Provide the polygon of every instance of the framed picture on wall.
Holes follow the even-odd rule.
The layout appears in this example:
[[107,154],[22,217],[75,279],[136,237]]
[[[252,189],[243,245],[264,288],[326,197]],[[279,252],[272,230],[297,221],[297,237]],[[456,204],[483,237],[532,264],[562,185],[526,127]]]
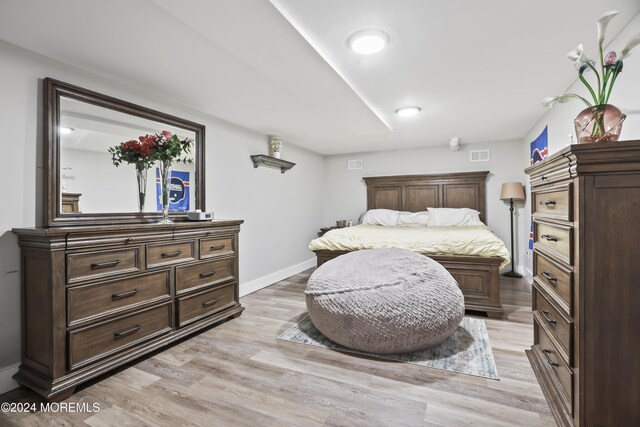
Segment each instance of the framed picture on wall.
[[540,161],[544,159],[548,156],[548,148],[547,125],[542,132],[530,145],[530,165],[533,165]]

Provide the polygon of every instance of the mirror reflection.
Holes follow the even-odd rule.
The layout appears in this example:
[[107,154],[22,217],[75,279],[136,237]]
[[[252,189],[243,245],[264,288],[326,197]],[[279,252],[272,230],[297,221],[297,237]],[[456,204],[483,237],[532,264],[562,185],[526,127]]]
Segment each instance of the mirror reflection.
[[[142,182],[140,190],[138,184],[141,180],[134,164],[122,163],[115,167],[109,148],[148,134],[159,134],[164,131],[177,135],[180,140],[188,139],[195,140],[195,132],[156,121],[150,120],[65,97],[60,97],[59,112],[60,167],[59,180],[61,199],[59,203],[61,213],[110,213],[133,212],[161,212],[162,208],[159,167],[157,163],[152,164],[146,172],[146,182]],[[194,210],[196,206],[195,147],[186,156],[191,162],[174,162],[171,168],[170,201],[169,208],[172,212]]]

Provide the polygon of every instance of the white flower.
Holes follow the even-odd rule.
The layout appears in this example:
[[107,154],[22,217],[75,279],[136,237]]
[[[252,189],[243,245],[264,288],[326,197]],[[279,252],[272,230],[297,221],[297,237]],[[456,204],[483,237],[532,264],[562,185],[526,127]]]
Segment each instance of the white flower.
[[590,61],[588,57],[584,54],[584,49],[582,44],[579,44],[577,47],[568,53],[566,54],[567,58],[573,62],[580,63],[587,63]]
[[605,38],[605,34],[608,23],[620,12],[616,11],[609,11],[604,14],[597,22],[598,40],[599,45],[601,50]]
[[622,59],[628,56],[629,56],[631,50],[640,43],[640,33],[636,33],[631,39],[623,49],[622,48],[621,54],[619,59]]

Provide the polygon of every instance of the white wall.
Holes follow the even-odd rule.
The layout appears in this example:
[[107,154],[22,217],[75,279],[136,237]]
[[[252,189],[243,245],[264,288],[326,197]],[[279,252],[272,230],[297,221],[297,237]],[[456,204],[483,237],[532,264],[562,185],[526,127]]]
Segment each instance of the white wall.
[[[623,70],[616,82],[609,102],[615,105],[628,115],[623,125],[621,136],[621,140],[631,140],[640,139],[640,46],[637,46],[630,57],[625,58]],[[578,101],[574,101],[564,104],[558,104],[546,112],[527,134],[522,141],[522,152],[520,156],[522,168],[529,166],[530,144],[542,131],[548,125],[549,151],[549,156],[570,144],[570,135],[576,140],[573,121],[580,111],[585,107],[583,103]],[[640,33],[640,13],[622,31],[605,49],[605,54],[612,50],[619,52],[624,47],[634,34]],[[532,266],[532,256],[528,249],[528,243],[524,242],[520,247],[521,251],[520,258],[526,261],[526,268],[531,272]],[[530,205],[527,200],[525,220],[520,223],[521,229],[519,235],[527,237],[530,227]],[[566,91],[588,97],[588,92],[585,86],[578,80]],[[526,181],[527,195],[531,194],[528,177]],[[590,52],[590,57],[595,58],[596,52]],[[567,60],[567,67],[573,66]],[[559,95],[550,92],[548,96]],[[567,52],[573,47],[569,45]],[[541,114],[545,111],[541,108]]]
[[15,227],[33,227],[40,224],[42,215],[41,189],[42,185],[42,78],[51,77],[206,125],[206,143],[205,150],[207,179],[206,186],[207,208],[214,211],[217,218],[245,219],[240,235],[240,272],[241,292],[252,290],[314,265],[313,254],[306,248],[322,222],[322,194],[323,158],[319,155],[286,143],[282,157],[298,164],[285,175],[274,169],[254,168],[249,156],[267,152],[267,137],[160,98],[156,95],[66,65],[0,41],[0,62],[2,68],[0,114],[0,122],[3,135],[0,141],[3,163],[0,173],[4,190],[4,204],[0,218],[0,326],[0,393],[11,388],[10,377],[20,359],[20,293],[19,250],[16,237],[9,231]]
[[[455,172],[478,171],[487,170],[491,172],[487,180],[487,224],[509,247],[510,243],[509,205],[499,199],[501,184],[505,182],[524,182],[524,168],[517,167],[522,150],[520,141],[511,141],[468,144],[463,144],[460,151],[451,151],[447,146],[406,150],[393,150],[381,152],[359,153],[345,155],[327,156],[325,160],[324,215],[325,225],[334,225],[337,219],[351,219],[356,223],[361,213],[366,210],[366,187],[361,177],[374,176],[421,174]],[[490,162],[470,162],[469,150],[490,150]],[[361,170],[347,170],[348,159],[363,159],[365,168]],[[521,217],[522,205],[516,207],[516,226]],[[516,269],[519,270],[520,261],[516,259]]]

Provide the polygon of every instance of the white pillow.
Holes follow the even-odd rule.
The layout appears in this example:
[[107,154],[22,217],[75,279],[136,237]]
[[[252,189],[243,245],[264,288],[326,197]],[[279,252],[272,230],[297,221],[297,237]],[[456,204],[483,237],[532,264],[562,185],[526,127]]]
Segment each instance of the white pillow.
[[428,226],[429,217],[429,213],[426,211],[418,212],[414,212],[400,211],[399,213],[398,226]]
[[398,225],[399,212],[397,211],[385,209],[373,209],[367,211],[362,218],[362,223],[365,224],[375,225],[390,226],[394,226]]
[[428,226],[473,226],[484,225],[479,218],[479,212],[475,210],[467,208],[428,208],[429,216]]

